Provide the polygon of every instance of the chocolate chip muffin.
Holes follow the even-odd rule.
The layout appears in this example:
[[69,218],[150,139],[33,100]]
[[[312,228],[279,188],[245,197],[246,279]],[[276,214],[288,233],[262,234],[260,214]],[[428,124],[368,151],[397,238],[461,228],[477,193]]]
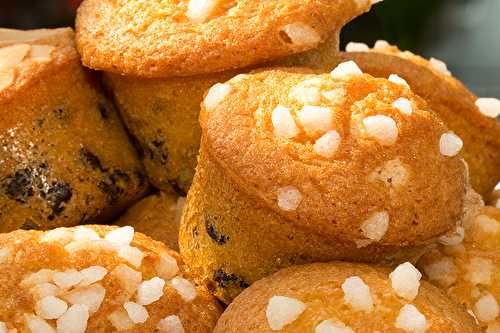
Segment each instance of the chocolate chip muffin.
[[362,332],[413,333],[436,332],[449,333],[482,332],[474,320],[461,305],[450,300],[442,291],[425,281],[420,280],[422,275],[411,263],[405,263],[392,270],[358,264],[336,262],[338,263],[314,264],[287,268],[257,282],[238,296],[221,317],[214,332],[218,333],[285,332],[345,333]]
[[106,72],[106,82],[113,92],[127,126],[136,139],[151,183],[162,190],[167,191],[172,187],[181,195],[185,195],[192,181],[200,139],[200,129],[198,124],[199,108],[206,90],[218,82],[224,82],[238,73],[247,72],[249,67],[274,61],[284,61],[295,64],[314,63],[318,66],[325,55],[338,52],[339,31],[351,19],[370,9],[372,0],[348,0],[212,1],[179,1],[165,0],[158,2],[85,0],[79,9],[76,23],[78,47],[86,66]]
[[469,166],[470,170],[471,183],[474,189],[484,196],[489,195],[491,190],[500,180],[500,125],[495,119],[500,113],[500,100],[491,98],[478,98],[472,93],[459,81],[452,76],[445,63],[435,58],[427,60],[408,51],[403,52],[383,41],[379,41],[372,50],[363,44],[352,43],[347,46],[349,52],[341,53],[338,57],[340,62],[351,60],[356,61],[362,70],[377,77],[387,77],[391,74],[397,74],[406,80],[414,92],[426,100],[430,108],[441,117],[448,127],[463,139],[463,155]]
[[127,210],[125,214],[116,221],[116,224],[122,226],[130,226],[134,227],[136,231],[143,233],[154,239],[162,242],[172,249],[178,251],[178,244],[179,224],[185,199],[169,193],[157,193],[146,197]]
[[32,231],[17,231],[0,235],[0,269],[9,273],[0,275],[0,325],[9,331],[28,332],[115,332],[211,333],[221,312],[217,302],[204,287],[194,284],[189,272],[177,253],[169,249],[163,244],[134,231],[132,227],[80,226],[73,228],[59,228],[48,232]]
[[45,229],[60,226],[69,226],[92,221],[96,222],[105,220],[119,213],[142,196],[148,187],[141,164],[113,106],[101,90],[94,76],[81,67],[80,59],[73,42],[74,32],[69,29],[23,31],[0,29],[0,107],[3,111],[0,120],[0,233],[17,229]]
[[439,236],[456,229],[469,205],[469,189],[466,166],[460,154],[461,142],[428,107],[424,100],[414,94],[401,78],[379,79],[363,73],[352,61],[339,65],[332,73],[318,75],[306,69],[285,68],[259,71],[216,85],[210,89],[203,104],[200,119],[203,134],[196,176],[186,202],[180,232],[180,250],[186,261],[224,302],[228,302],[250,284],[279,268],[296,264],[338,259],[369,262],[393,262],[416,257]]

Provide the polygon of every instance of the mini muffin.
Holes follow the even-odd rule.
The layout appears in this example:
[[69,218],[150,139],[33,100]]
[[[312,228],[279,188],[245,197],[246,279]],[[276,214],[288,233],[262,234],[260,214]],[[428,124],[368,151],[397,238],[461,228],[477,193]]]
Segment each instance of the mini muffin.
[[183,206],[186,198],[177,196],[169,193],[155,193],[143,199],[127,210],[127,212],[116,221],[116,224],[122,226],[132,226],[139,232],[143,233],[154,239],[162,242],[172,249],[178,251],[178,244],[179,224]]
[[205,92],[217,82],[224,82],[238,73],[249,71],[248,67],[273,61],[280,61],[288,55],[293,63],[307,63],[314,62],[320,64],[325,55],[338,52],[339,30],[351,19],[370,9],[371,0],[321,0],[239,1],[193,0],[180,2],[171,0],[153,1],[117,1],[85,0],[79,9],[77,19],[77,42],[85,66],[104,71],[107,84],[113,92],[127,127],[136,139],[151,183],[166,192],[171,186],[181,195],[185,195],[192,181],[199,148],[200,132],[198,121],[200,106]]
[[23,31],[0,29],[0,146],[0,233],[17,229],[45,229],[60,226],[69,226],[92,221],[102,221],[117,214],[140,198],[148,187],[141,164],[112,104],[103,94],[94,77],[81,67],[80,60],[73,41],[74,33],[69,29]]
[[193,283],[189,273],[176,252],[140,233],[134,233],[133,227],[81,226],[73,228],[59,228],[48,232],[34,231],[17,231],[0,235],[0,270],[6,274],[0,274],[0,323],[8,330],[16,329],[20,332],[118,332],[211,333],[221,312],[219,305],[206,289]]
[[438,248],[427,254],[420,260],[419,266],[431,281],[443,288],[451,296],[459,302],[465,305],[475,316],[488,333],[498,332],[500,326],[500,209],[486,205],[476,217],[467,222],[464,229],[454,237],[444,238]]
[[441,290],[424,281],[420,281],[421,274],[411,263],[404,263],[393,271],[361,264],[336,263],[314,264],[287,268],[257,282],[238,296],[221,317],[214,332],[219,333],[281,332],[286,333],[311,332],[320,333],[352,333],[356,332],[415,333],[457,333],[482,332],[463,307],[449,299]]
[[274,69],[241,76],[210,89],[203,104],[200,119],[203,134],[198,167],[184,210],[180,234],[181,253],[187,262],[223,302],[228,302],[245,287],[279,268],[295,264],[340,259],[370,262],[396,262],[404,258],[417,256],[436,238],[452,229],[460,222],[467,204],[468,185],[465,165],[460,155],[460,138],[448,130],[438,117],[428,110],[425,101],[413,94],[407,85],[364,75],[353,62],[342,64],[330,74],[317,75],[306,69]]
[[471,183],[473,188],[484,196],[489,195],[492,188],[500,179],[500,125],[495,119],[500,113],[500,100],[492,98],[478,98],[473,94],[460,82],[452,76],[445,63],[433,58],[429,61],[408,51],[402,52],[396,47],[392,46],[383,41],[378,41],[374,48],[370,50],[365,44],[351,43],[347,47],[348,52],[340,54],[338,58],[340,62],[354,60],[362,70],[377,77],[386,77],[394,73],[407,80],[413,91],[426,100],[430,108],[439,115],[451,130],[461,137],[464,143],[463,156],[470,166]]

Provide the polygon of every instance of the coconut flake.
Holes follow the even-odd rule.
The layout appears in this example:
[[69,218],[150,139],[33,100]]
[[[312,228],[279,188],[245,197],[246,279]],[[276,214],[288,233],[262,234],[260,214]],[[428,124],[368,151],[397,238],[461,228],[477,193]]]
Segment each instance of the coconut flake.
[[57,321],[57,333],[84,333],[86,330],[89,317],[89,311],[87,305],[77,304],[72,306],[67,310],[65,314],[60,317]]
[[177,315],[170,315],[159,321],[158,325],[157,326],[158,330],[162,333],[184,333],[184,329],[182,323],[180,319]]
[[299,318],[306,308],[306,305],[300,301],[294,298],[283,296],[273,296],[269,301],[266,309],[266,313],[267,321],[271,330],[275,331],[283,329],[287,325]]
[[59,228],[47,232],[41,236],[39,242],[44,243],[60,242],[64,244],[66,244],[72,241],[73,239],[73,232],[64,228]]
[[144,256],[143,252],[138,249],[138,248],[126,245],[119,248],[118,253],[119,256],[127,261],[131,264],[136,267],[140,267],[142,263]]
[[170,285],[178,292],[182,299],[186,302],[190,302],[194,300],[197,296],[197,292],[195,286],[188,280],[181,277],[175,277],[170,281]]
[[211,87],[206,96],[204,100],[204,104],[207,110],[210,111],[214,110],[231,92],[232,89],[230,85],[218,83]]
[[360,76],[364,74],[355,62],[351,60],[351,61],[344,62],[340,64],[331,72],[331,76],[335,79],[342,79],[354,76]]
[[82,226],[76,228],[73,234],[73,239],[76,241],[87,241],[100,240],[101,238],[98,234],[97,232],[90,228]]
[[314,29],[307,25],[302,23],[293,23],[287,25],[283,27],[282,31],[289,37],[292,44],[300,46],[314,46],[318,44],[321,40],[321,36]]
[[83,287],[79,287],[72,291],[61,296],[66,301],[73,305],[78,304],[82,304],[86,305],[90,314],[92,314],[98,311],[105,297],[106,289],[100,284],[92,284],[94,285]]
[[300,122],[306,131],[313,132],[321,132],[323,133],[329,131],[331,128],[333,119],[333,115],[331,109],[327,107],[323,107],[307,105],[298,113],[298,118]]
[[59,298],[52,296],[47,296],[38,301],[35,305],[35,311],[37,315],[44,319],[57,319],[63,315],[67,311],[68,307],[67,303]]
[[133,323],[137,324],[146,322],[149,317],[149,315],[147,309],[142,305],[132,302],[127,302],[123,305],[129,317]]
[[338,321],[337,322],[333,322],[329,320],[325,320],[316,326],[315,331],[314,333],[355,333],[355,331],[351,328],[347,326],[343,323]]
[[25,314],[25,319],[27,328],[33,333],[56,333],[56,330],[46,321],[40,317],[28,314]]
[[367,52],[369,51],[369,47],[367,44],[363,43],[353,42],[349,42],[346,46],[346,52]]
[[285,211],[293,211],[297,209],[299,205],[302,200],[302,196],[300,192],[296,187],[291,186],[287,186],[278,189],[277,194],[277,204],[279,208]]
[[463,147],[463,142],[460,137],[451,132],[449,132],[441,135],[439,145],[440,153],[444,156],[451,157],[455,156],[460,152]]
[[106,276],[108,272],[107,269],[101,266],[91,266],[80,271],[80,272],[83,276],[81,283],[80,281],[80,286],[87,286],[99,281],[100,281]]
[[425,266],[424,267],[424,271],[425,273],[431,281],[435,281],[444,287],[447,287],[453,284],[457,279],[457,268],[452,258],[448,257],[444,257]]
[[500,100],[496,98],[478,98],[475,103],[479,110],[482,114],[488,117],[495,118],[500,116]]
[[407,304],[402,307],[396,320],[395,327],[403,330],[410,333],[422,333],[426,331],[428,327],[427,319],[415,306],[410,304]]
[[355,310],[360,311],[371,312],[373,309],[373,299],[368,285],[366,285],[362,279],[356,276],[354,276],[346,279],[342,285],[342,289],[344,293],[344,302],[349,305]]
[[377,212],[371,215],[366,221],[362,223],[361,228],[365,237],[373,241],[379,241],[383,238],[387,231],[389,224],[389,213],[385,212]]
[[274,134],[279,137],[288,138],[292,138],[299,134],[299,130],[296,124],[294,119],[289,110],[289,109],[282,106],[278,106],[273,110],[272,117],[272,121],[274,128]]
[[28,44],[17,44],[9,46],[0,48],[0,72],[6,71],[11,69],[15,67],[21,63],[25,58],[29,52],[32,47]]
[[500,313],[500,309],[496,299],[492,294],[488,293],[482,297],[475,303],[474,308],[474,312],[480,322],[490,322],[494,320],[498,317]]
[[431,66],[433,68],[442,74],[447,76],[451,76],[451,72],[448,69],[446,63],[438,59],[434,58],[430,58],[429,63]]
[[465,280],[475,285],[481,284],[487,286],[491,284],[492,280],[493,272],[495,268],[495,265],[492,260],[478,257],[473,257],[475,258],[471,258],[467,266],[467,271],[464,277]]
[[392,105],[393,107],[398,109],[400,112],[406,115],[410,115],[414,112],[413,111],[412,103],[406,98],[401,97],[394,101]]
[[168,280],[174,277],[179,271],[179,270],[176,259],[171,256],[167,253],[161,253],[158,262],[155,267],[156,270],[159,276],[165,280]]
[[329,131],[318,139],[314,144],[313,149],[317,154],[326,158],[329,158],[335,155],[340,145],[341,141],[341,137],[337,131]]
[[420,285],[420,280],[422,277],[422,275],[418,269],[414,267],[411,263],[407,262],[406,263],[400,264],[394,271],[390,273],[389,278],[390,278],[392,287],[398,296],[410,301],[414,300],[418,294],[419,289]]
[[386,40],[377,40],[374,45],[374,49],[385,49],[391,46],[390,45]]
[[138,286],[137,293],[137,302],[142,305],[148,305],[153,303],[159,300],[164,294],[163,289],[165,285],[165,280],[157,277],[152,278],[152,279],[144,281]]
[[391,74],[388,78],[389,81],[399,85],[403,86],[407,88],[411,88],[410,87],[406,80],[405,80],[396,74]]
[[114,311],[107,317],[108,319],[115,328],[119,331],[123,331],[128,330],[133,328],[135,324],[133,323],[128,314],[123,307]]
[[6,264],[12,259],[12,255],[10,249],[6,248],[0,248],[0,265],[2,264]]
[[367,134],[374,138],[378,143],[384,146],[390,146],[395,144],[397,140],[399,135],[399,131],[396,122],[391,118],[387,116],[383,115],[378,115],[374,116],[370,116],[363,119],[363,124],[366,130]]
[[220,1],[221,0],[190,0],[188,4],[186,15],[192,22],[197,23],[205,23],[212,14],[216,8]]
[[117,278],[121,287],[129,294],[135,293],[142,280],[142,273],[134,270],[126,265],[120,264],[109,274],[116,278]]
[[74,286],[75,286],[81,282],[83,278],[83,275],[79,272],[73,269],[62,272],[58,272],[54,273],[53,277],[53,281],[57,286],[63,290],[66,290]]

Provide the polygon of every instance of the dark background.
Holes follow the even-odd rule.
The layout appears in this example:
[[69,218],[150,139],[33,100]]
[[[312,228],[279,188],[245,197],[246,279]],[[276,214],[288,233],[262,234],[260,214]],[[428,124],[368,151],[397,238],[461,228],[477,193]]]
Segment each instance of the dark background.
[[[402,50],[410,50],[428,58],[432,56],[445,61],[454,75],[462,80],[478,95],[500,97],[500,0],[387,0],[378,4],[371,12],[359,18],[345,28],[342,37],[342,44],[351,41],[362,41],[371,45],[378,39],[384,39],[399,46]],[[0,0],[0,26],[21,29],[68,26],[73,24],[74,16],[79,0]]]

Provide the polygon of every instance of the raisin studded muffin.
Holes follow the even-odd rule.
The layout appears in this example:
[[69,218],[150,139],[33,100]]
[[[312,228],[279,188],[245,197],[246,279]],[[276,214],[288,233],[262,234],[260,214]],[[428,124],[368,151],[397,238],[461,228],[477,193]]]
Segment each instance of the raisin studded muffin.
[[418,265],[431,281],[444,289],[452,298],[465,305],[481,324],[488,333],[499,332],[500,326],[500,209],[486,205],[480,213],[466,223],[460,233],[453,237],[443,239],[437,248],[423,257]]
[[450,129],[463,139],[463,155],[470,168],[471,183],[474,189],[484,196],[489,195],[491,190],[500,180],[500,125],[495,119],[500,113],[500,101],[492,98],[478,98],[467,89],[462,83],[455,79],[442,61],[432,58],[429,61],[408,51],[403,52],[384,41],[378,41],[373,49],[369,49],[367,45],[359,43],[352,43],[347,46],[347,52],[337,56],[340,62],[354,60],[362,70],[376,77],[386,77],[393,73],[397,74],[406,80],[414,92],[426,100],[430,108],[440,116]]
[[122,226],[130,226],[134,227],[136,231],[143,233],[154,239],[162,242],[172,249],[178,251],[179,247],[178,244],[179,224],[185,200],[185,198],[176,196],[169,193],[157,193],[146,197],[127,210],[125,214],[118,219],[115,224]]
[[340,259],[359,261],[393,263],[405,259],[418,257],[435,239],[455,229],[466,212],[476,206],[477,196],[469,189],[466,165],[460,155],[461,139],[447,128],[422,99],[415,95],[401,78],[378,79],[362,73],[354,62],[340,64],[331,74],[315,75],[311,70],[286,68],[258,71],[212,87],[205,98],[200,118],[203,135],[197,172],[184,209],[180,233],[180,250],[187,263],[209,286],[222,301],[229,302],[246,286],[280,268],[295,264]]
[[140,198],[147,189],[147,183],[140,162],[112,105],[102,92],[94,77],[81,67],[80,59],[73,42],[74,32],[69,29],[23,31],[0,29],[0,232],[22,229],[45,229],[60,226],[69,226],[92,221],[97,222],[110,218]]
[[34,231],[17,231],[0,235],[0,268],[9,272],[0,276],[0,324],[9,332],[15,329],[19,332],[68,332],[81,333],[85,332],[100,333],[120,332],[163,333],[211,333],[222,310],[205,288],[194,284],[187,269],[176,252],[140,233],[134,233],[133,227],[80,226],[72,228],[59,228],[48,232]]
[[237,297],[220,318],[214,333],[235,333],[272,332],[295,333],[303,332],[326,333],[370,333],[374,332],[395,333],[463,333],[482,332],[474,320],[461,305],[450,300],[442,291],[425,281],[421,281],[421,273],[409,262],[402,264],[392,271],[386,269],[359,264],[339,263],[316,264],[297,266],[281,270],[273,275],[257,282]]
[[164,0],[159,1],[85,0],[79,9],[76,23],[78,48],[86,66],[104,71],[107,84],[113,92],[127,127],[136,139],[151,183],[166,192],[171,186],[181,195],[185,195],[192,181],[200,142],[200,129],[198,123],[199,109],[206,90],[218,82],[223,82],[253,66],[290,57],[286,62],[297,64],[314,62],[319,65],[322,59],[332,61],[324,55],[338,52],[339,30],[351,19],[370,9],[372,0],[298,0],[259,1],[237,0],[182,1]]

